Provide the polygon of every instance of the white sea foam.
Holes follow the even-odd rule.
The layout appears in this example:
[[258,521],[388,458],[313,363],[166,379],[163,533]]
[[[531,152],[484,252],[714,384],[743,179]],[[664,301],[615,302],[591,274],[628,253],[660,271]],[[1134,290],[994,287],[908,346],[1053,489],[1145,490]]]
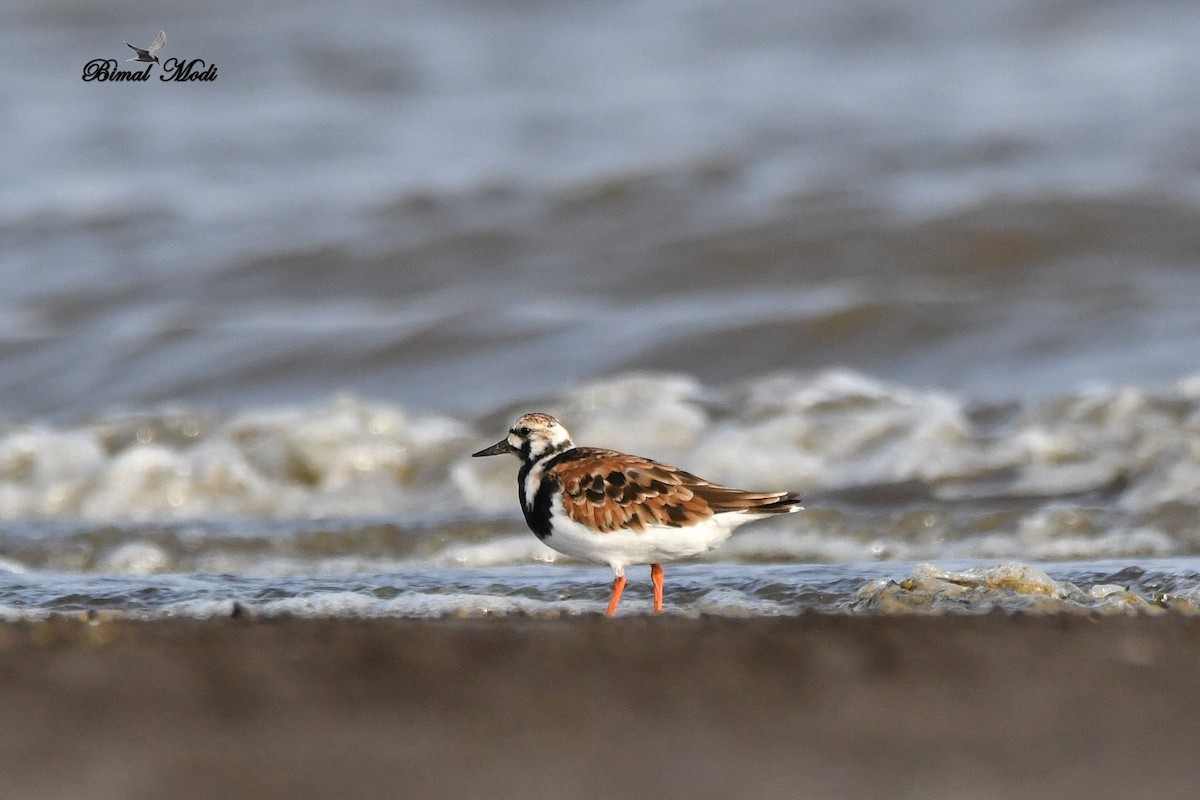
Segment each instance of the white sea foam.
[[[1133,476],[1134,482],[1122,493],[1122,503],[1135,510],[1170,501],[1189,501],[1200,489],[1200,406],[1178,389],[1155,395],[1140,387],[1097,390],[1029,404],[1010,420],[979,418],[968,400],[945,392],[910,389],[841,370],[806,376],[776,376],[717,392],[676,376],[617,379],[602,393],[591,387],[569,394],[550,408],[561,411],[581,443],[610,446],[682,464],[698,474],[733,485],[784,486],[805,490],[908,481],[923,482],[948,498],[985,490],[1050,497],[1104,489]],[[454,467],[454,482],[464,496],[493,508],[512,470],[501,464],[475,465],[464,462]],[[596,396],[603,397],[603,407],[595,408]]]
[[[750,488],[789,488],[810,496],[806,513],[745,528],[710,559],[813,561],[961,558],[1066,559],[1187,555],[1200,546],[1200,403],[1191,378],[1161,392],[1137,387],[1095,389],[1007,408],[978,407],[950,393],[916,390],[838,369],[810,375],[777,375],[729,387],[708,387],[684,376],[641,374],[616,377],[531,404],[561,414],[581,444],[610,446],[666,460],[711,479]],[[321,407],[242,412],[223,417],[183,411],[114,416],[74,426],[22,425],[0,430],[0,518],[9,522],[0,557],[20,568],[111,571],[116,574],[201,570],[293,572],[400,564],[503,565],[558,558],[528,535],[517,507],[513,458],[471,459],[469,453],[498,439],[508,422],[494,418],[486,425],[340,396]],[[392,530],[381,538],[372,520],[388,520]],[[246,520],[242,526],[213,525],[212,520]],[[894,497],[890,486],[911,487]]]
[[804,563],[864,562],[885,558],[909,561],[917,556],[912,546],[898,540],[864,539],[826,533],[812,526],[804,525],[783,527],[786,523],[772,525],[761,524],[741,531],[707,556],[712,560],[778,561]]
[[29,568],[25,565],[15,560],[4,558],[0,558],[0,572],[4,572],[16,574],[30,572]]
[[99,571],[115,574],[132,575],[147,575],[166,571],[170,563],[170,556],[161,548],[149,543],[133,541],[121,545],[107,555],[99,566]]
[[483,542],[469,543],[455,543],[438,553],[430,559],[430,564],[439,565],[478,567],[495,566],[528,563],[536,561],[551,563],[562,558],[560,554],[543,544],[528,532],[510,536],[500,537]]
[[202,417],[183,414],[148,415],[144,421],[118,418],[67,430],[32,427],[13,428],[0,434],[0,518],[55,517],[101,520],[202,518],[220,516],[301,517],[394,513],[453,503],[457,498],[442,485],[450,461],[469,446],[468,425],[445,417],[409,414],[395,407],[367,405],[351,397],[340,397],[324,408],[244,413],[210,426]]
[[0,517],[9,518],[67,515],[76,513],[98,479],[111,464],[94,432],[86,429],[56,430],[40,425],[7,431],[0,435]]

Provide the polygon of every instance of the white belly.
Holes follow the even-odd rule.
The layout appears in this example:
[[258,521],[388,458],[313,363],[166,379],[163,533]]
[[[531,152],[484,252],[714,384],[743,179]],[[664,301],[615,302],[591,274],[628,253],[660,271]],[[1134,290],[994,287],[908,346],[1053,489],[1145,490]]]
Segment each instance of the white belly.
[[552,517],[551,535],[543,542],[559,552],[587,561],[609,564],[617,575],[623,575],[626,565],[659,563],[694,556],[704,552],[728,538],[736,527],[752,520],[753,516],[742,513],[730,513],[720,514],[692,527],[653,527],[641,532],[624,529],[608,532],[597,532],[567,517],[562,511],[561,499],[555,496]]

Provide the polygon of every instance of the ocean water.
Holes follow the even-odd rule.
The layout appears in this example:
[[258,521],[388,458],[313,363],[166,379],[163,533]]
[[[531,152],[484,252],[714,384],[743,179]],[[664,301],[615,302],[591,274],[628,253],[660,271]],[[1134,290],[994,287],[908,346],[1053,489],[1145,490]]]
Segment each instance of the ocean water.
[[[808,511],[746,528],[699,562],[667,567],[668,607],[681,614],[864,613],[1071,609],[1191,613],[1200,543],[1200,52],[1200,6],[1180,1],[1053,6],[1027,0],[803,3],[348,2],[334,15],[315,2],[203,8],[181,2],[109,4],[103,16],[68,4],[16,1],[6,7],[0,180],[0,605],[3,618],[87,612],[147,616],[246,613],[441,615],[594,613],[603,609],[608,572],[559,559],[523,529],[515,501],[515,461],[468,459],[524,410],[551,410],[584,442],[660,458],[722,483],[803,491]],[[125,58],[123,39],[143,45],[166,28],[165,57],[201,58],[219,69],[211,83],[93,83],[80,78],[92,58]],[[646,596],[633,584],[622,609],[646,612]]]
[[[1134,613],[1200,611],[1200,376],[1159,392],[1128,386],[1019,403],[985,404],[948,393],[887,384],[858,373],[834,370],[806,377],[781,375],[717,389],[681,375],[612,376],[538,402],[572,423],[577,439],[652,455],[729,484],[797,489],[806,493],[806,512],[750,525],[695,564],[668,568],[668,600],[677,613],[776,614],[817,610],[850,612],[1111,609]],[[12,617],[99,611],[146,616],[251,613],[447,615],[574,614],[602,611],[611,574],[561,558],[526,531],[516,503],[515,458],[471,459],[469,453],[503,434],[507,419],[495,414],[476,421],[343,396],[316,408],[205,414],[181,411],[106,416],[73,425],[12,424],[0,437],[0,613]]]

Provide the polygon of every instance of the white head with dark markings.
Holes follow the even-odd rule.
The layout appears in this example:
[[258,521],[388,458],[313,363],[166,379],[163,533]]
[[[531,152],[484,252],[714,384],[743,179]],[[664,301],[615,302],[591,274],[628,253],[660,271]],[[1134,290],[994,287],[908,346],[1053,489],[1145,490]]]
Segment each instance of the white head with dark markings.
[[523,415],[516,420],[505,438],[493,445],[473,454],[473,457],[483,457],[511,453],[526,461],[533,461],[550,454],[562,452],[574,446],[567,430],[557,419],[548,414],[535,412]]

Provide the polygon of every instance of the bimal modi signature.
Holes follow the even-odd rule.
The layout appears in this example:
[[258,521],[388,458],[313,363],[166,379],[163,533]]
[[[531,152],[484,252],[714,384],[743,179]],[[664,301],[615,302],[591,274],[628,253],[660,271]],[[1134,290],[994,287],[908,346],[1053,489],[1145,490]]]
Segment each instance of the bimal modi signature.
[[136,55],[126,61],[146,63],[145,69],[120,69],[117,59],[94,59],[85,64],[81,79],[86,82],[125,81],[148,81],[155,64],[160,64],[163,72],[159,76],[159,81],[214,81],[217,76],[217,66],[206,62],[202,59],[186,59],[173,57],[161,63],[157,55],[166,45],[166,34],[161,29],[151,45],[146,49],[124,42]]

